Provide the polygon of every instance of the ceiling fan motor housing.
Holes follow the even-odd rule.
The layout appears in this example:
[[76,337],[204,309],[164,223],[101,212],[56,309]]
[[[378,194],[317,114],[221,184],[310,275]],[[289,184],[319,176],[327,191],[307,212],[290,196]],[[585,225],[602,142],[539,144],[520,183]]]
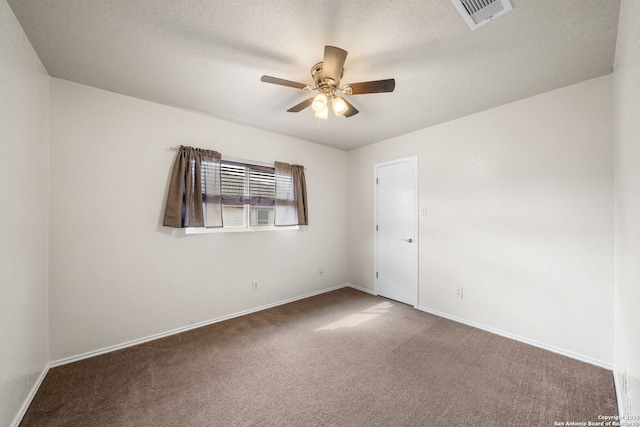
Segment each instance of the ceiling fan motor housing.
[[[328,92],[333,93],[338,87],[340,81],[335,81],[331,78],[325,77],[322,72],[323,70],[323,62],[319,62],[313,66],[311,70],[311,75],[314,81],[316,88],[319,88],[322,92],[326,93]],[[339,77],[342,78],[344,72],[343,68]]]

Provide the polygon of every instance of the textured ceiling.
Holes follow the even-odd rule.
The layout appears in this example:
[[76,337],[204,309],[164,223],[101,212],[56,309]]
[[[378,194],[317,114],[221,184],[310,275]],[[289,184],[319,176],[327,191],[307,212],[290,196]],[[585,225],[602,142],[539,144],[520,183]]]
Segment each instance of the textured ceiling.
[[[7,0],[50,75],[155,102],[196,111],[307,140],[348,150],[612,72],[620,0],[512,0],[513,10],[472,32],[450,0],[351,1],[249,0]],[[396,78],[396,90],[392,93],[356,95],[347,98],[361,113],[349,118],[331,116],[319,126],[310,109],[288,114],[286,110],[309,96],[309,92],[260,82],[263,74],[311,84],[310,68],[322,59],[324,45],[334,45],[349,51],[342,83]]]

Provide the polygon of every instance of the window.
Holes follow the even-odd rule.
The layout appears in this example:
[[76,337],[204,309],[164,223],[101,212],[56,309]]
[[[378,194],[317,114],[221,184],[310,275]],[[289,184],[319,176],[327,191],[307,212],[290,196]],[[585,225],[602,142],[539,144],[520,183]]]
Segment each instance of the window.
[[184,146],[179,147],[171,176],[163,225],[175,228],[186,228],[188,233],[211,232],[222,229],[228,231],[259,230],[282,228],[296,228],[308,225],[306,186],[303,166],[279,162],[275,162],[273,167],[228,160],[222,161],[220,153],[214,151]]
[[221,184],[223,228],[274,227],[274,212],[276,189],[275,171],[273,167],[269,167],[226,161],[222,161],[221,168]]

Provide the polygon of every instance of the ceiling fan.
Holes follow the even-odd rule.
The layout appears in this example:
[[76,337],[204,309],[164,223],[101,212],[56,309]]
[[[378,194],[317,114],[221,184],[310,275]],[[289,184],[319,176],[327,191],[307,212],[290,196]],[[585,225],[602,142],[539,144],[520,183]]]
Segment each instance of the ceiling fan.
[[395,79],[389,79],[348,84],[340,88],[340,82],[344,72],[344,65],[348,51],[332,46],[325,46],[323,61],[316,64],[311,68],[311,73],[315,86],[265,75],[261,76],[261,81],[305,90],[311,90],[319,92],[316,96],[308,98],[287,110],[289,112],[298,112],[312,105],[316,117],[327,120],[330,103],[336,116],[350,117],[360,112],[342,97],[338,96],[338,92],[345,95],[355,95],[372,93],[393,92],[395,87]]

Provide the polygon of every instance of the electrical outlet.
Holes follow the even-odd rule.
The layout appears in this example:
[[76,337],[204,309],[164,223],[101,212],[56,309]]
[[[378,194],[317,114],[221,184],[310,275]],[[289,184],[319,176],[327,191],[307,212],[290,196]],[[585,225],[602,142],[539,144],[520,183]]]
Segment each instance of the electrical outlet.
[[457,298],[463,299],[463,288],[457,288],[456,291],[456,295],[455,293],[456,298]]
[[259,285],[257,281],[252,281],[252,290],[255,291],[259,290]]
[[318,271],[319,272],[319,276],[322,277],[324,276],[324,271],[321,267]]

